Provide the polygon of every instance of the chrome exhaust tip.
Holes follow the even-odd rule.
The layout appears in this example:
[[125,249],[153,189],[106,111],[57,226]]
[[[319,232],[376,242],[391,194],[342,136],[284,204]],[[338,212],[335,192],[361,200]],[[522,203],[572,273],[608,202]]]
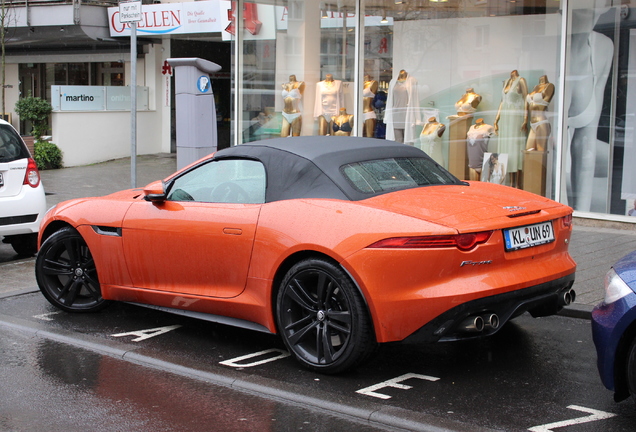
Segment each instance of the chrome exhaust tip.
[[484,319],[480,316],[469,316],[460,323],[459,328],[460,330],[466,332],[482,332],[485,326]]
[[574,301],[576,297],[576,292],[575,294],[574,290],[570,289],[561,293],[559,300],[559,302],[561,306],[566,306],[570,304]]
[[500,324],[500,321],[498,315],[493,313],[483,315],[482,318],[484,321],[485,328],[493,329],[494,330],[498,328]]

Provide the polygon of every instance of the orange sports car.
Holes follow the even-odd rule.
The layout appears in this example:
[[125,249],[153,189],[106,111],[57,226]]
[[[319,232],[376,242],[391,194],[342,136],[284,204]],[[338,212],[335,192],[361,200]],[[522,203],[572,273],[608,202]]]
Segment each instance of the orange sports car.
[[66,201],[48,212],[41,226],[35,277],[43,294],[55,306],[71,313],[101,310],[109,301],[123,301],[280,335],[290,352],[303,366],[325,373],[336,373],[355,366],[370,356],[378,343],[406,340],[437,342],[492,335],[507,321],[527,311],[536,317],[554,314],[574,298],[573,285],[576,265],[567,250],[572,228],[572,211],[569,207],[530,193],[490,183],[460,181],[417,148],[384,140],[345,137],[301,137],[261,141],[223,149],[183,169],[163,181],[101,197]]

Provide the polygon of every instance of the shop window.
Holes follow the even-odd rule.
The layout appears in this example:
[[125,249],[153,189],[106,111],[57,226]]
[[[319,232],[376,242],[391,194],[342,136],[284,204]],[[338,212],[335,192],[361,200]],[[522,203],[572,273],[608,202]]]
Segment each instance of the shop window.
[[[636,200],[636,177],[629,168],[636,165],[633,133],[636,122],[632,100],[634,58],[631,47],[636,46],[636,14],[628,5],[608,0],[580,0],[568,2],[569,10],[562,11],[560,1],[410,1],[342,0],[338,1],[266,0],[251,3],[237,2],[245,11],[242,47],[238,59],[242,73],[238,82],[236,144],[279,136],[312,135],[352,135],[394,140],[418,147],[460,179],[478,181],[488,180],[492,160],[506,171],[495,177],[504,184],[537,193],[572,205],[578,212],[626,215]],[[358,29],[356,13],[364,17]],[[561,34],[565,22],[570,34]]]

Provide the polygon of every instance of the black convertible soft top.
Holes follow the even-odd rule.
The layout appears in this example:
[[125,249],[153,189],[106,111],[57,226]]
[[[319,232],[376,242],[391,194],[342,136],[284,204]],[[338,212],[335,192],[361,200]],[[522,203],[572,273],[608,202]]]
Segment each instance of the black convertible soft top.
[[247,158],[259,160],[264,164],[267,176],[266,202],[300,198],[326,198],[350,200],[361,200],[376,195],[358,191],[349,183],[340,170],[341,166],[351,163],[380,159],[395,158],[429,158],[424,152],[411,146],[381,139],[350,137],[314,136],[310,137],[277,138],[243,144],[218,151],[212,159],[239,158]]

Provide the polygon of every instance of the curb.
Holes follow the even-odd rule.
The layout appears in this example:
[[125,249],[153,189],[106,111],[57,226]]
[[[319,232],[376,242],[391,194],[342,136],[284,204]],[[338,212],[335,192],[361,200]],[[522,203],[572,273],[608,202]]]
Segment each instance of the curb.
[[557,315],[563,316],[582,319],[591,320],[592,316],[592,311],[594,307],[590,305],[572,303],[572,304],[564,307]]

